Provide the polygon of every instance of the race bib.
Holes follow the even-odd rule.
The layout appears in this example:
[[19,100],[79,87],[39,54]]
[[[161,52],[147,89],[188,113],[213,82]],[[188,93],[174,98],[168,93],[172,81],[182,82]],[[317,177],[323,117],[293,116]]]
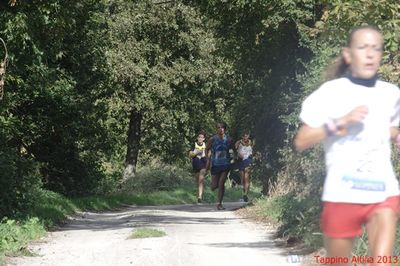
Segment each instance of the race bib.
[[384,191],[386,190],[386,186],[384,181],[376,179],[363,178],[361,177],[344,176],[341,181],[343,186],[348,189],[352,189],[368,191]]
[[227,152],[225,151],[216,151],[215,154],[215,158],[218,159],[222,159],[227,158]]
[[[342,185],[347,189],[351,189],[367,191],[386,191],[386,185],[385,180],[382,179],[382,170],[384,167],[381,160],[384,156],[380,154],[380,149],[376,148],[371,148],[365,152],[356,160],[350,163],[350,167],[355,165],[355,169],[345,172],[341,180]],[[372,144],[370,147],[374,147]]]

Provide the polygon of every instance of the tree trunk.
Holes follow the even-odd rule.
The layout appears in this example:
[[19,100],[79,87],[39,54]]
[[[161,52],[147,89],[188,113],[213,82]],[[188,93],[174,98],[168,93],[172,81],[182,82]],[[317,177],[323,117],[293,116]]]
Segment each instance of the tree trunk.
[[127,135],[127,152],[125,162],[125,169],[123,174],[123,178],[122,182],[126,181],[129,178],[135,177],[137,160],[138,156],[141,136],[141,128],[142,114],[133,108],[130,114],[130,118],[129,127]]

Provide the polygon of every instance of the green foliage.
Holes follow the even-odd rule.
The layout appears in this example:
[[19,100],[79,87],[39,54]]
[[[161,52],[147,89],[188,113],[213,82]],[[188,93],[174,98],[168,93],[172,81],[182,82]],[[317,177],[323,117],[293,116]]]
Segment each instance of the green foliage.
[[[273,153],[285,138],[278,116],[291,111],[274,98],[290,95],[284,88],[295,85],[294,72],[299,65],[294,59],[297,48],[296,21],[307,21],[313,16],[313,7],[310,1],[282,1],[276,3],[261,1],[237,1],[226,3],[215,1],[177,1],[156,5],[151,1],[128,2],[124,1],[98,1],[86,0],[77,2],[54,0],[34,3],[22,1],[13,7],[3,4],[5,12],[0,14],[0,34],[4,35],[10,51],[9,71],[6,78],[7,94],[0,108],[2,118],[6,119],[13,136],[8,140],[17,151],[22,148],[32,160],[38,163],[43,184],[46,188],[68,195],[81,195],[115,191],[123,169],[124,154],[130,152],[125,143],[130,111],[136,110],[142,120],[136,149],[140,155],[139,163],[144,164],[154,156],[168,162],[182,162],[186,156],[186,151],[198,130],[214,131],[214,119],[222,118],[230,122],[232,136],[244,128],[254,129],[264,161],[265,147]],[[270,156],[276,164],[277,153]],[[264,130],[270,127],[275,130]]]
[[23,223],[13,220],[5,220],[0,223],[0,256],[5,255],[17,254],[23,250],[29,241],[36,239],[44,235],[45,231],[44,227],[38,218],[32,218]]
[[135,178],[127,180],[127,182],[121,186],[122,191],[147,192],[158,191],[168,191],[183,187],[191,187],[193,181],[192,175],[187,169],[183,169],[177,166],[161,163],[155,159],[147,164],[147,165],[140,167]]
[[278,224],[277,237],[297,237],[304,240],[310,247],[319,248],[322,244],[322,238],[319,227],[319,217],[321,209],[320,204],[318,204],[319,197],[313,197],[301,198],[297,195],[293,193],[289,193],[284,195],[270,198],[260,199],[254,203],[260,207],[262,215],[267,217],[277,224]]
[[6,95],[0,106],[0,116],[5,122],[8,130],[14,133],[7,138],[8,145],[18,150],[23,149],[33,161],[38,162],[43,183],[46,188],[68,195],[86,194],[95,188],[104,177],[99,156],[111,141],[104,141],[105,132],[96,120],[104,114],[103,108],[94,106],[92,89],[96,89],[101,80],[99,74],[92,74],[95,63],[94,54],[98,54],[92,38],[95,27],[99,27],[98,23],[88,15],[102,6],[96,1],[65,2],[54,0],[49,1],[30,2],[22,1],[13,7],[7,7],[0,15],[0,35],[6,40],[10,56],[10,60],[6,77]]
[[60,222],[64,220],[66,216],[72,214],[79,209],[67,198],[61,194],[46,190],[40,190],[35,199],[34,204],[30,210],[25,213],[29,217],[38,217],[43,223],[46,227],[51,227]]
[[[322,1],[321,15],[312,27],[301,26],[303,39],[307,44],[316,54],[317,60],[320,56],[320,53],[324,53],[326,49],[334,49],[338,53],[340,47],[345,45],[349,31],[355,26],[366,24],[375,25],[382,31],[384,39],[385,49],[383,64],[381,71],[383,78],[395,83],[399,83],[398,75],[399,71],[398,50],[400,39],[400,22],[397,15],[400,10],[398,2],[394,0],[383,2],[375,1],[352,0],[354,1]],[[320,67],[318,64],[313,67]]]
[[193,188],[194,184],[190,188],[186,187],[179,188],[167,191],[160,191],[154,190],[151,192],[146,192],[126,191],[104,196],[92,196],[72,199],[74,206],[81,210],[111,210],[119,207],[122,205],[161,205],[184,204],[193,204],[197,201],[196,192]]
[[212,118],[225,113],[226,101],[235,89],[228,84],[231,66],[215,53],[216,47],[216,40],[211,30],[206,27],[207,23],[197,11],[191,7],[178,2],[162,5],[156,5],[149,1],[132,2],[120,1],[113,1],[109,7],[108,33],[107,37],[110,43],[106,53],[110,76],[114,83],[110,103],[117,103],[110,118],[123,123],[123,128],[127,128],[129,120],[126,114],[134,110],[141,115],[141,128],[137,137],[140,141],[140,153],[141,161],[146,161],[155,154],[165,161],[174,160],[182,160],[183,153],[187,150],[188,144],[198,130],[209,127]]
[[[305,198],[301,199],[296,197],[295,198],[293,194],[289,194],[280,200],[280,207],[283,211],[279,219],[282,225],[279,229],[279,233],[283,235],[287,234],[292,235],[304,237],[306,235],[320,232],[319,225],[320,204],[315,204],[319,201],[319,197],[313,197]],[[318,236],[319,239],[321,236]]]
[[14,217],[20,215],[28,210],[33,204],[34,199],[41,184],[37,166],[32,160],[15,152],[15,150],[11,149],[5,150],[6,146],[2,146],[2,150],[0,152],[0,186],[1,190],[0,203],[0,217],[8,216],[9,217]]
[[[136,204],[149,204],[153,205],[168,204],[174,204],[195,203],[197,199],[197,187],[194,176],[189,166],[184,168],[174,165],[166,164],[156,160],[152,160],[148,165],[140,167],[135,177],[127,180],[120,188],[121,194],[128,194],[130,193],[134,195]],[[242,188],[231,188],[228,179],[226,185],[226,193],[224,199],[226,201],[236,201],[240,199],[242,195]],[[212,203],[216,202],[216,193],[210,190],[211,175],[207,175],[205,182],[205,190],[203,196],[204,202]],[[248,197],[253,198],[259,197],[261,193],[255,192],[257,187],[253,186]]]
[[315,18],[315,1],[304,1],[283,0],[275,1],[187,1],[199,6],[200,10],[210,17],[214,24],[220,41],[219,52],[225,57],[231,60],[235,67],[235,84],[238,88],[235,98],[230,109],[230,118],[231,124],[230,133],[236,140],[243,129],[250,129],[252,137],[256,140],[257,161],[254,178],[262,180],[264,184],[264,193],[268,192],[269,184],[275,182],[274,177],[284,164],[280,162],[281,155],[278,151],[291,140],[287,133],[294,126],[286,123],[283,119],[292,114],[297,107],[298,93],[301,86],[295,76],[305,71],[304,64],[311,57],[310,48],[301,45],[301,37],[298,28],[302,24],[310,25]]
[[[196,200],[196,193],[188,192],[187,188],[180,188],[175,190],[167,191],[156,191],[150,192],[144,193],[146,192],[139,193],[131,192],[130,196],[126,197],[131,200],[133,204],[140,205],[162,205],[185,204],[193,204]],[[124,193],[129,195],[129,192]]]

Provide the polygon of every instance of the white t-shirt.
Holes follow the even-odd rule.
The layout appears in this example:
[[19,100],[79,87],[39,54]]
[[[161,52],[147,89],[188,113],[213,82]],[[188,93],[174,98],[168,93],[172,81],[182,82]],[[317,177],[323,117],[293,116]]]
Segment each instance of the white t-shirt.
[[252,154],[252,147],[251,145],[247,145],[247,146],[242,144],[242,142],[240,142],[238,148],[238,154],[240,154],[243,160],[245,160],[249,158]]
[[365,203],[383,202],[387,197],[400,194],[398,182],[394,173],[391,161],[390,134],[390,127],[397,127],[399,123],[400,99],[400,91],[398,87],[392,84],[378,80],[373,88],[352,83],[348,78],[340,78],[325,83],[317,90],[307,97],[303,103],[300,117],[303,122],[311,127],[320,127],[330,119],[334,119],[344,116],[357,107],[363,105],[367,106],[368,113],[363,121],[348,127],[346,135],[342,137],[334,136],[328,137],[323,141],[327,174],[324,185],[322,200],[332,202]]

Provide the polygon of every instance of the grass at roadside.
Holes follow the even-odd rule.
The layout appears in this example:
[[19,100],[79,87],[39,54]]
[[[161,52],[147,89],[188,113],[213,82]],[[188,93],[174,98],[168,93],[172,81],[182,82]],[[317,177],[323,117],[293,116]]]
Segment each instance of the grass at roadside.
[[[193,204],[197,202],[197,193],[196,188],[194,186],[180,188],[169,191],[157,191],[145,193],[135,193],[137,192],[116,194],[105,196],[95,196],[72,199],[71,201],[73,205],[76,208],[80,210],[98,210],[96,211],[113,209],[125,205],[164,205],[187,204]],[[229,187],[227,183],[224,199],[224,201],[239,201],[242,197],[242,191],[240,187]],[[203,201],[206,203],[215,203],[217,200],[217,191],[211,191],[208,186],[206,186],[203,197]],[[259,197],[262,193],[258,193],[253,190],[249,194],[250,199]]]
[[300,239],[304,242],[311,248],[317,249],[322,246],[322,239],[319,227],[319,216],[320,208],[319,204],[314,204],[313,198],[298,199],[294,195],[288,194],[287,195],[268,197],[261,197],[253,201],[253,204],[247,208],[245,214],[259,221],[268,223],[276,228],[276,236],[280,238],[291,239]]
[[131,239],[142,238],[161,237],[166,235],[166,233],[157,229],[149,228],[137,228],[136,230],[135,228],[129,238]]
[[14,220],[4,220],[0,225],[0,265],[5,265],[5,255],[11,255],[15,256],[25,254],[23,255],[29,254],[25,248],[29,241],[36,239],[44,235],[46,231],[45,228],[38,218],[30,218],[21,222]]

